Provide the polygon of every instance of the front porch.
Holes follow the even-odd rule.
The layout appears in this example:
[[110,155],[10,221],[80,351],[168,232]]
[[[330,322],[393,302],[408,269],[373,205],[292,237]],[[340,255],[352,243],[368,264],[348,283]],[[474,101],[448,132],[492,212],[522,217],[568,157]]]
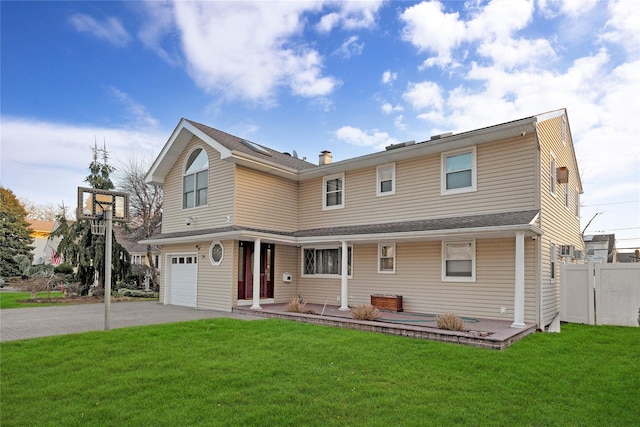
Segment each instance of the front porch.
[[262,308],[258,310],[252,309],[248,306],[241,306],[232,308],[234,313],[244,314],[297,321],[308,323],[374,332],[468,345],[483,348],[502,350],[537,330],[535,325],[518,328],[511,327],[513,322],[508,321],[463,317],[467,331],[461,332],[437,329],[435,315],[421,313],[381,311],[379,318],[374,321],[362,321],[353,319],[350,311],[340,310],[339,306],[316,304],[306,304],[305,309],[312,310],[318,314],[308,314],[289,312],[287,302],[276,304],[261,304]]

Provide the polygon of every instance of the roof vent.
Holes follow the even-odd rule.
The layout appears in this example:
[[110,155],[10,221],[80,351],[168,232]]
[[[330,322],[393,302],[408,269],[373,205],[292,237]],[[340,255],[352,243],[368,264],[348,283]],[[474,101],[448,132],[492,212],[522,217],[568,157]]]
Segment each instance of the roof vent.
[[413,140],[411,141],[409,141],[396,144],[392,144],[388,146],[385,147],[387,151],[405,147],[410,146],[415,144],[415,141]]
[[451,132],[445,132],[447,133],[438,134],[440,135],[435,135],[431,136],[430,140],[436,140],[451,136],[454,134]]

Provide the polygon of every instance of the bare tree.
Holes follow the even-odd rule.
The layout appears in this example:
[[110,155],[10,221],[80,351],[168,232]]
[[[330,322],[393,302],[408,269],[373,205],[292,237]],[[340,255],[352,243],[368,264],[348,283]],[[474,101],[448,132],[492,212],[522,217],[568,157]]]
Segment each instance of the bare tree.
[[46,204],[36,204],[26,199],[21,199],[20,201],[24,207],[27,213],[27,220],[44,221],[54,221],[56,217],[59,212],[59,208],[50,203]]
[[[129,206],[131,219],[125,228],[129,235],[130,239],[137,241],[149,238],[154,235],[162,220],[163,193],[162,188],[147,184],[144,179],[149,167],[148,162],[139,160],[134,157],[129,159],[128,163],[121,165],[119,169],[118,186],[120,190],[129,193]],[[157,267],[152,255],[152,245],[146,245],[146,256],[153,283],[157,286]]]

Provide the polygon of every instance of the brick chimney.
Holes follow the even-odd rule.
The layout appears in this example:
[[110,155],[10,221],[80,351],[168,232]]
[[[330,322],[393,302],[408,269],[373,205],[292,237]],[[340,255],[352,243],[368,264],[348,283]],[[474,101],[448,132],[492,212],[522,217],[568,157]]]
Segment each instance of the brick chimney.
[[324,165],[331,164],[332,162],[332,156],[330,151],[325,150],[324,152],[323,150],[319,156],[319,165]]

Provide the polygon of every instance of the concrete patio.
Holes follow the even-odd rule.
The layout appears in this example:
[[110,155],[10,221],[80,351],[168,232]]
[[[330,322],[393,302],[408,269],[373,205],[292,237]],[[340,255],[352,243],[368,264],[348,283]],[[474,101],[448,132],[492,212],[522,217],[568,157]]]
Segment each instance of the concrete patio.
[[290,320],[321,325],[338,327],[438,341],[461,344],[484,348],[501,350],[506,348],[528,335],[536,331],[535,324],[524,328],[511,328],[512,321],[508,321],[463,317],[467,330],[463,332],[444,330],[436,328],[436,316],[432,314],[404,312],[381,311],[379,318],[374,321],[362,321],[353,319],[350,311],[341,311],[338,306],[315,304],[307,304],[304,310],[313,310],[316,314],[295,313],[287,311],[289,304],[262,304],[262,308],[258,310],[251,309],[250,306],[240,306],[233,309],[234,313]]

